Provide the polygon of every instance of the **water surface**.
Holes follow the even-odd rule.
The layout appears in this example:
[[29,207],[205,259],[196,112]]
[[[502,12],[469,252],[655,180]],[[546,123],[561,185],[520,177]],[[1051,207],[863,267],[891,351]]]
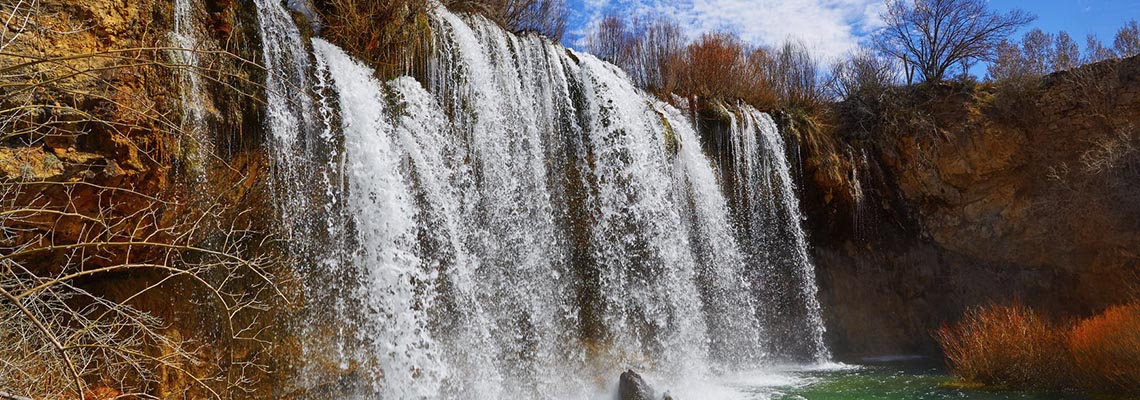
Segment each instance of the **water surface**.
[[1075,393],[1049,393],[1003,390],[987,390],[957,387],[943,366],[936,360],[913,358],[864,359],[858,364],[831,364],[813,367],[791,367],[775,368],[760,372],[734,374],[711,381],[689,384],[673,392],[678,399],[819,400],[874,399],[887,400],[931,400],[954,399],[985,400],[1051,400],[1092,399]]

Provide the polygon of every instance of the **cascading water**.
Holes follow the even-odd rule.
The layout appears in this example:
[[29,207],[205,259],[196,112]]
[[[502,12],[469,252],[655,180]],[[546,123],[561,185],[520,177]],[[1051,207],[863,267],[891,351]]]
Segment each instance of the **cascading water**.
[[[323,76],[317,76],[314,83],[309,50],[289,12],[278,0],[255,0],[263,63],[267,71],[265,82],[266,115],[264,124],[269,133],[270,149],[275,160],[273,165],[275,178],[271,182],[278,197],[284,200],[277,203],[281,215],[301,216],[315,204],[333,202],[331,194],[322,195],[321,190],[331,186],[330,177],[323,165],[309,162],[314,159],[329,158],[330,141],[333,128],[327,118],[319,119],[322,115],[331,116],[326,103],[314,104],[313,91],[323,95]],[[312,237],[322,226],[315,219],[330,219],[327,213],[319,218],[292,219],[288,231],[291,237]],[[312,185],[314,176],[323,176],[325,185]]]
[[[440,294],[458,315],[440,315],[441,332],[450,344],[446,357],[469,371],[483,371],[476,375],[457,379],[460,384],[449,389],[456,394],[473,388],[480,398],[548,396],[553,389],[542,385],[557,379],[552,365],[567,356],[565,344],[574,327],[565,236],[556,222],[558,187],[551,184],[547,163],[558,150],[552,139],[559,136],[559,121],[569,118],[566,91],[560,77],[548,75],[552,68],[560,68],[563,55],[546,42],[533,37],[506,35],[492,25],[469,26],[457,16],[444,12],[437,21],[440,55],[433,64],[434,87],[442,105],[456,117],[448,124],[456,147],[436,156],[449,164],[446,169],[416,165],[415,170],[441,174],[450,170],[449,193],[453,199],[429,198],[429,203],[458,205],[433,209],[452,210],[457,230],[448,234],[454,237],[456,261],[444,267],[446,291]],[[471,354],[470,348],[483,348],[482,354]]]
[[433,306],[434,293],[430,290],[419,291],[417,287],[434,281],[433,271],[423,269],[417,253],[414,199],[409,186],[401,175],[399,150],[392,127],[384,117],[386,97],[381,84],[372,77],[372,71],[350,58],[339,49],[321,40],[313,40],[315,54],[328,69],[338,93],[347,160],[348,199],[355,224],[359,246],[354,252],[353,263],[365,272],[354,296],[361,299],[365,308],[361,342],[369,344],[364,350],[371,356],[362,358],[369,369],[383,375],[383,384],[376,383],[374,389],[385,398],[414,398],[431,396],[438,372],[434,365],[438,362],[427,323],[427,313]]
[[823,339],[825,330],[816,291],[814,267],[808,254],[807,238],[801,224],[803,217],[800,211],[784,141],[771,117],[747,105],[740,105],[741,115],[734,117],[731,133],[736,177],[742,183],[737,185],[737,197],[743,200],[738,213],[745,215],[744,231],[754,246],[752,261],[762,270],[754,279],[763,285],[759,296],[768,302],[766,307],[771,313],[766,316],[765,324],[770,327],[779,327],[783,332],[771,334],[773,347],[772,351],[778,354],[788,352],[784,347],[793,349],[791,355],[808,355],[813,361],[824,362],[831,357]]
[[697,135],[690,124],[677,109],[658,103],[664,115],[681,143],[676,159],[679,191],[688,197],[685,201],[690,215],[693,249],[698,261],[698,287],[704,291],[704,314],[709,326],[710,349],[715,359],[722,361],[729,368],[753,366],[759,361],[766,360],[765,347],[768,338],[758,318],[764,298],[754,296],[751,289],[753,285],[745,255],[735,239],[728,206],[717,183],[717,178],[708,160],[699,150]]
[[[739,172],[749,184],[740,193],[755,202],[756,227],[784,223],[771,234],[745,235],[734,217],[715,171],[701,150],[691,117],[635,89],[621,71],[587,54],[573,53],[537,35],[511,35],[483,18],[435,10],[432,22],[434,47],[424,85],[409,76],[381,84],[367,68],[330,43],[313,38],[311,64],[301,40],[277,2],[258,1],[271,93],[267,121],[280,171],[307,171],[324,176],[324,202],[335,203],[309,212],[331,221],[307,260],[334,278],[311,283],[309,293],[336,293],[337,324],[313,320],[312,334],[353,335],[337,343],[339,368],[356,371],[355,396],[391,398],[577,398],[596,395],[624,367],[640,368],[659,380],[680,386],[685,379],[762,366],[789,352],[769,324],[779,318],[796,319],[786,328],[811,344],[798,355],[818,361],[827,358],[811,266],[782,141],[770,117],[747,107],[740,118]],[[292,158],[297,141],[310,142],[323,150]],[[776,303],[798,305],[799,311],[770,316]],[[768,279],[786,279],[788,291],[770,292]],[[764,255],[783,253],[794,262],[766,262]],[[773,293],[789,296],[793,301],[767,298]]]
[[[266,81],[266,121],[273,140],[278,141],[272,148],[285,149],[292,147],[302,131],[312,128],[312,102],[306,92],[310,74],[308,53],[301,36],[300,32],[287,11],[277,0],[256,0],[260,38],[262,42],[263,63],[268,73]],[[289,160],[283,160],[278,164],[287,165],[295,164]],[[287,157],[292,154],[283,151],[278,157]]]
[[200,41],[201,33],[195,22],[195,5],[193,0],[174,0],[174,28],[170,35],[171,47],[170,53],[171,63],[177,69],[181,102],[182,120],[180,126],[182,151],[191,163],[191,168],[199,180],[204,179],[206,156],[211,150],[212,143],[206,133],[206,122],[207,114],[205,89],[200,77],[201,65],[199,54],[203,46]]

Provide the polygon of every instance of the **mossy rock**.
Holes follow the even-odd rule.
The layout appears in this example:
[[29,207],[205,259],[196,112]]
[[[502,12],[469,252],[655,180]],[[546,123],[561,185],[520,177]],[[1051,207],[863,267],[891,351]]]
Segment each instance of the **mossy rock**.
[[654,110],[657,114],[664,128],[665,149],[670,155],[675,156],[679,153],[682,145],[674,129],[664,114],[661,113]]

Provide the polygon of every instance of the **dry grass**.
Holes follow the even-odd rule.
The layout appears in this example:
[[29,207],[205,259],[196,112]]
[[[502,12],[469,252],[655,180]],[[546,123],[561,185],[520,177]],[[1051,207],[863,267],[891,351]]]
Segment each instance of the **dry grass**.
[[1108,390],[1124,393],[1140,393],[1140,302],[1128,305],[1113,307],[1102,314],[1084,320],[1075,326],[1069,336],[1068,343],[1075,364],[1076,377],[1083,387],[1093,390]]
[[1064,332],[1028,307],[1016,303],[1009,306],[989,305],[969,311],[963,320],[956,324],[940,328],[936,335],[955,374],[966,382],[997,386],[1040,388],[1061,388],[1069,385],[1071,359],[1064,349],[1065,341]]

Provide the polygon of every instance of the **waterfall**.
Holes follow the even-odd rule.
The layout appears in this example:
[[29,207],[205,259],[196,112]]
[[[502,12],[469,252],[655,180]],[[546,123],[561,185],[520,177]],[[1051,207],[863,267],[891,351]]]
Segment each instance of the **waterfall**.
[[658,103],[681,145],[676,158],[680,180],[676,188],[689,199],[683,201],[691,216],[691,234],[695,254],[699,262],[698,286],[706,292],[704,315],[709,324],[709,339],[714,356],[731,368],[754,365],[757,361],[767,359],[764,348],[768,338],[758,318],[763,299],[754,296],[752,292],[753,281],[742,246],[737,242],[726,200],[718,185],[718,179],[708,159],[702,154],[693,124],[674,108]]
[[[321,116],[331,116],[327,102],[314,104],[313,91],[323,95],[324,76],[317,76],[314,83],[309,51],[299,29],[285,7],[277,0],[256,0],[257,18],[264,66],[267,72],[265,80],[265,97],[266,101],[264,126],[269,133],[268,148],[274,158],[272,183],[276,196],[283,200],[277,204],[280,215],[292,215],[289,231],[291,237],[312,237],[321,226],[315,220],[328,218],[331,214],[302,218],[313,205],[333,201],[332,196],[322,195],[321,191],[331,186],[330,178],[323,165],[308,161],[321,158],[327,154],[333,129],[328,118],[317,119]],[[321,175],[324,185],[313,185],[312,179]]]
[[714,374],[765,367],[787,355],[826,361],[812,268],[782,139],[770,117],[746,106],[734,122],[736,173],[749,183],[727,195],[747,197],[756,223],[739,223],[720,184],[722,180],[702,151],[692,117],[636,89],[622,71],[590,55],[571,51],[537,35],[511,35],[484,18],[434,10],[431,21],[433,48],[422,82],[408,76],[381,83],[371,69],[319,37],[307,45],[278,1],[257,1],[268,79],[266,124],[283,188],[278,201],[295,211],[282,219],[315,219],[310,231],[292,236],[306,252],[302,268],[321,278],[306,283],[311,303],[333,303],[334,323],[325,314],[311,319],[313,358],[335,359],[341,372],[356,377],[350,395],[368,398],[572,398],[601,396],[622,368],[637,367],[659,381],[677,383]]
[[822,362],[829,360],[830,355],[823,338],[825,331],[817,295],[814,267],[808,254],[808,242],[801,223],[803,216],[800,211],[784,141],[772,117],[747,105],[740,105],[741,115],[734,117],[731,132],[736,175],[741,183],[737,185],[737,197],[744,200],[739,212],[745,216],[744,231],[749,242],[753,244],[752,259],[761,274],[753,278],[764,285],[757,296],[771,313],[766,316],[765,325],[782,328],[782,338],[773,338],[769,347],[775,354],[809,355],[813,361]]
[[[310,74],[308,52],[302,40],[300,32],[287,11],[278,0],[256,0],[256,5],[264,66],[268,72],[265,89],[266,95],[266,121],[273,140],[279,142],[273,147],[279,149],[287,149],[293,145],[302,131],[312,128],[312,101],[304,89],[309,87],[308,78]],[[288,160],[280,160],[279,165],[291,165],[296,164]],[[283,150],[277,157],[290,157],[289,152]]]
[[198,8],[193,0],[174,0],[174,26],[169,38],[172,48],[169,52],[172,65],[176,66],[180,93],[182,117],[180,125],[180,139],[181,153],[190,162],[190,169],[198,180],[205,180],[205,157],[212,151],[212,142],[207,134],[207,97],[201,76],[201,64],[199,54],[203,47],[199,39],[202,35],[196,23],[194,10]]
[[368,369],[383,376],[383,384],[376,383],[375,389],[385,398],[410,398],[429,397],[436,393],[433,382],[441,372],[436,367],[435,345],[428,332],[427,313],[432,307],[433,295],[432,291],[417,291],[417,286],[434,280],[433,271],[422,268],[415,241],[415,206],[411,189],[400,174],[399,153],[393,128],[384,117],[386,97],[381,84],[372,77],[372,70],[353,60],[341,50],[317,38],[313,42],[314,52],[334,79],[334,85],[339,95],[341,126],[345,139],[346,173],[349,184],[348,202],[354,219],[359,247],[354,251],[352,262],[365,271],[357,291],[351,294],[362,300],[365,320],[358,334],[369,346],[365,349],[376,364],[365,363]]
[[[457,147],[437,156],[451,164],[450,200],[432,197],[431,204],[457,204],[451,212],[456,222],[456,260],[446,267],[444,298],[455,315],[441,315],[441,333],[449,338],[448,358],[477,374],[458,379],[455,394],[474,388],[478,398],[549,396],[555,388],[545,387],[547,382],[557,381],[556,362],[569,357],[567,341],[574,339],[573,308],[564,232],[558,228],[556,210],[560,210],[558,187],[552,184],[547,160],[557,160],[558,121],[568,118],[568,97],[559,77],[564,54],[537,37],[515,37],[490,24],[470,26],[454,15],[443,12],[435,22],[440,57],[434,61],[432,86],[443,108],[452,112],[451,139]],[[415,170],[439,170],[433,164]],[[481,354],[471,354],[470,348],[481,348]],[[531,394],[518,388],[534,388]],[[442,211],[452,207],[434,207]]]

